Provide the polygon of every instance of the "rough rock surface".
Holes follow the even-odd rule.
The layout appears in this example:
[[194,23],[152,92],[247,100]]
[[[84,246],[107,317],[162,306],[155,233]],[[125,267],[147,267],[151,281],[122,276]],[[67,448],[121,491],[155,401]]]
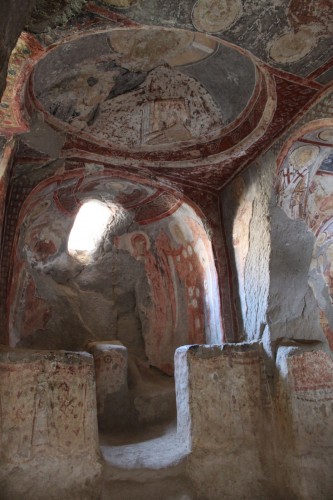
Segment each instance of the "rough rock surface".
[[271,196],[273,174],[272,169],[273,162],[271,158],[268,163],[272,168],[267,167],[267,160],[253,165],[241,176],[237,177],[221,194],[226,237],[233,270],[233,275],[239,336],[248,340],[258,340],[262,334],[266,321],[266,313],[270,282],[269,266],[271,249],[269,204]]
[[244,173],[233,181],[223,192],[222,199],[224,218],[228,245],[234,271],[234,284],[237,309],[237,316],[240,332],[246,340],[257,340],[263,337],[268,342],[271,353],[276,351],[276,344],[281,338],[288,337],[299,339],[317,340],[327,347],[325,335],[321,326],[318,305],[309,280],[314,242],[314,237],[304,220],[291,220],[277,204],[275,189],[276,178],[275,173],[276,164],[274,151],[270,151]]
[[0,100],[5,88],[9,57],[24,26],[27,18],[36,1],[37,0],[14,0],[10,2],[2,2],[0,5],[0,32],[1,36],[0,47]]

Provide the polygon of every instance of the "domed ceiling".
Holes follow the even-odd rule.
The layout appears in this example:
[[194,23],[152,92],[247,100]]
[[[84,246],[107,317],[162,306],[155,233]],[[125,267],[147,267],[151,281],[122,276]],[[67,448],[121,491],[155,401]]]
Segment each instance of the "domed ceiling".
[[[220,0],[155,0],[147,3],[142,0],[98,0],[80,3],[69,0],[52,2],[52,20],[48,19],[45,0],[40,14],[37,8],[27,25],[28,33],[23,33],[10,59],[7,86],[0,105],[0,134],[10,137],[22,133],[20,151],[26,151],[26,145],[35,150],[30,156],[71,159],[101,163],[123,169],[124,174],[141,172],[160,181],[174,183],[188,194],[194,188],[218,192],[271,145],[293,121],[317,99],[332,79],[332,0],[321,0],[319,8],[313,0],[295,0],[288,2],[251,2]],[[58,148],[50,147],[50,135]],[[64,3],[69,7],[66,11],[61,7]]]
[[[252,135],[255,129],[264,119],[267,124],[273,113],[274,107],[268,97],[269,76],[249,57],[235,48],[206,35],[182,30],[141,28],[137,29],[115,29],[79,37],[56,46],[37,64],[32,77],[34,105],[44,113],[46,121],[59,130],[66,130],[87,140],[112,149],[112,156],[126,152],[127,156],[147,161],[155,159],[157,151],[159,160],[178,162],[186,160],[197,161],[233,148]],[[259,135],[265,131],[263,124]],[[251,122],[247,118],[252,111]]]
[[[0,294],[5,304],[7,286],[10,280],[10,261],[21,210],[26,199],[45,181],[54,192],[53,202],[65,217],[70,216],[90,191],[110,202],[116,185],[110,178],[125,179],[133,184],[119,187],[118,197],[125,196],[125,204],[135,204],[135,222],[143,225],[176,209],[183,199],[190,199],[207,219],[215,234],[220,232],[220,192],[227,184],[268,149],[323,97],[327,110],[333,109],[329,88],[333,79],[332,34],[332,0],[249,1],[209,0],[36,0],[32,18],[23,20],[24,1],[15,13],[16,1],[0,8],[0,28],[11,17],[21,20],[18,34],[26,22],[26,27],[10,57],[5,91],[0,101],[0,150],[4,144],[4,164],[10,164],[10,175],[0,187],[6,195],[6,232],[2,244],[2,272]],[[281,202],[296,218],[304,212],[304,192],[311,194],[312,181],[325,188],[325,182],[332,177],[327,127],[316,127],[317,135],[298,137],[283,168]],[[228,290],[222,301],[232,329],[232,297]],[[226,262],[224,246],[217,241],[217,264]],[[218,264],[223,283],[228,283],[227,265]],[[11,40],[3,40],[9,55],[17,39],[14,35]],[[8,57],[0,73],[0,91]],[[304,172],[306,180],[297,184]],[[138,183],[146,188],[136,190]]]

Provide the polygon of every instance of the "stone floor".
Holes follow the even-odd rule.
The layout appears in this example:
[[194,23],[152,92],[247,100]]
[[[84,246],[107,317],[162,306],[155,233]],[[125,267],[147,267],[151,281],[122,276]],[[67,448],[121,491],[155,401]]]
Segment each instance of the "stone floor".
[[101,451],[104,459],[103,484],[102,500],[193,500],[197,498],[192,490],[190,482],[186,478],[185,472],[186,462],[186,452],[177,436],[176,421],[162,424],[147,426],[135,431],[124,431],[113,434],[101,434],[100,439]]

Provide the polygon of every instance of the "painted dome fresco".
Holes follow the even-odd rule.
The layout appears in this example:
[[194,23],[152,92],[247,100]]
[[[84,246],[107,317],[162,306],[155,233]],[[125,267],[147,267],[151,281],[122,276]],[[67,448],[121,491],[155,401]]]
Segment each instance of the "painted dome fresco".
[[36,66],[32,76],[33,98],[36,107],[43,111],[47,120],[56,128],[69,131],[93,142],[131,153],[145,152],[145,159],[149,159],[149,153],[173,151],[183,152],[178,159],[195,159],[210,156],[231,148],[249,136],[260,123],[264,115],[272,112],[272,106],[267,104],[267,76],[245,53],[211,36],[182,30],[143,28],[121,29],[120,28],[73,38],[54,47]]

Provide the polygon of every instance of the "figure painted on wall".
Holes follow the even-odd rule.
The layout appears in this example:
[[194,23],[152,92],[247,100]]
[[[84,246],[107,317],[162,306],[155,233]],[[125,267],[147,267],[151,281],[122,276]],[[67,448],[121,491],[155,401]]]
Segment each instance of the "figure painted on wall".
[[285,161],[283,167],[280,172],[278,187],[279,203],[290,218],[295,219],[306,218],[306,209],[308,189],[319,153],[319,147],[311,145],[308,146],[302,146],[295,148]]
[[[139,87],[124,93],[119,92],[113,98],[104,100],[100,103],[94,119],[84,124],[83,132],[96,137],[100,140],[113,142],[114,146],[136,148],[173,144],[198,138],[203,141],[213,133],[218,134],[224,122],[222,111],[206,88],[198,80],[183,73],[167,65],[163,64],[151,70],[145,80]],[[74,127],[82,126],[82,117],[71,120],[70,124]],[[52,105],[48,102],[48,108]]]
[[331,350],[333,351],[333,329],[330,325],[324,310],[320,309],[319,311],[320,315],[320,325],[326,337],[329,344]]
[[21,283],[21,287],[12,298],[12,307],[9,319],[9,328],[10,334],[9,343],[13,346],[21,342],[21,345],[30,347],[30,339],[37,333],[43,334],[47,327],[48,323],[52,317],[53,308],[49,302],[40,297],[34,279],[23,266],[15,277],[15,281]]
[[232,26],[242,14],[242,4],[241,0],[197,0],[193,7],[192,16],[192,21],[195,28],[206,33],[216,33],[224,31]]
[[134,257],[139,258],[141,257],[144,258],[148,255],[150,246],[147,236],[142,233],[135,233],[135,234],[131,236],[132,254]]
[[143,143],[152,145],[157,144],[163,144],[191,140],[192,136],[187,126],[190,122],[190,115],[187,103],[184,99],[157,99],[151,103],[144,104],[143,111],[143,116],[142,129],[142,139]]
[[292,63],[297,62],[310,53],[322,37],[332,36],[333,32],[333,4],[331,0],[291,0],[288,7],[287,16],[288,22],[290,27],[289,30],[281,35],[273,41],[270,47],[270,55],[273,60],[280,63]]
[[205,293],[204,289],[205,275],[203,267],[201,262],[193,247],[193,235],[188,225],[184,230],[177,223],[168,226],[178,245],[175,249],[169,239],[162,231],[156,239],[156,246],[158,255],[163,256],[164,261],[170,263],[172,272],[175,272],[184,287],[187,310],[188,332],[187,336],[189,344],[203,344],[205,340],[204,297]]
[[[114,242],[117,248],[128,250],[135,259],[143,262],[150,289],[151,296],[150,305],[145,312],[147,319],[147,328],[143,333],[146,353],[149,360],[152,364],[168,374],[173,374],[172,356],[168,356],[168,351],[173,352],[174,340],[174,302],[169,294],[170,286],[170,275],[167,270],[154,254],[152,250],[150,240],[147,234],[137,231],[137,232],[126,234],[115,238]],[[164,362],[167,357],[171,358],[168,362]]]
[[315,244],[313,262],[312,267],[316,266],[316,269],[318,273],[322,274],[326,283],[331,304],[333,304],[333,218],[326,222],[319,233]]
[[292,194],[290,198],[290,209],[293,219],[305,218],[306,197],[308,184],[308,170],[304,167],[294,173],[293,179],[290,184],[290,187],[293,188]]
[[[200,344],[205,343],[205,313],[211,310],[211,304],[204,303],[210,297],[212,285],[211,280],[207,273],[207,268],[210,264],[207,257],[207,250],[202,239],[202,234],[198,232],[197,224],[192,224],[189,217],[189,221],[181,227],[177,222],[169,223],[168,230],[161,229],[157,235],[153,246],[148,235],[140,231],[128,234],[115,238],[116,248],[128,250],[134,258],[144,263],[145,269],[151,292],[151,305],[146,312],[148,318],[147,329],[143,334],[145,341],[146,353],[151,363],[167,373],[172,374],[173,370],[172,360],[174,351],[179,345],[188,344]],[[171,358],[171,362],[164,362],[167,357]]]
[[202,341],[208,343],[217,343],[221,342],[221,328],[220,305],[219,298],[218,283],[212,246],[207,230],[202,224],[198,224],[193,217],[185,217],[183,228],[188,227],[193,236],[192,244],[193,254],[197,257],[196,261],[198,262],[197,272],[199,277],[198,281],[199,289],[201,284],[202,294],[200,291],[200,296],[204,310],[203,322],[201,326],[202,330]]

